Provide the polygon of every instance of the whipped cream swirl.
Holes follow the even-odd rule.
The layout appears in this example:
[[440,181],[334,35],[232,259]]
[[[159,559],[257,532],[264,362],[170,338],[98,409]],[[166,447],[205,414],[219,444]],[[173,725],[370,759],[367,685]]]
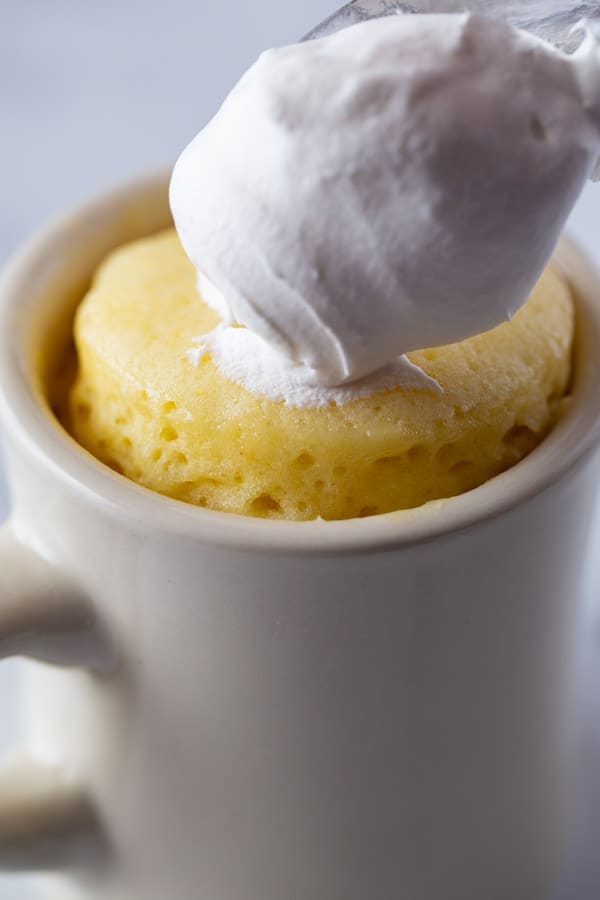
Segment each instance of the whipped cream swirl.
[[551,255],[565,223],[600,154],[600,43],[591,29],[576,53],[568,56],[527,33],[473,14],[400,16],[362,23],[320,40],[266,52],[243,77],[208,126],[188,146],[174,168],[170,193],[173,216],[184,248],[197,269],[201,296],[222,316],[225,324],[199,343],[194,359],[209,351],[225,373],[261,393],[299,405],[345,399],[407,376],[414,386],[435,387],[430,379],[416,377],[405,353],[459,341],[505,322],[523,305]]

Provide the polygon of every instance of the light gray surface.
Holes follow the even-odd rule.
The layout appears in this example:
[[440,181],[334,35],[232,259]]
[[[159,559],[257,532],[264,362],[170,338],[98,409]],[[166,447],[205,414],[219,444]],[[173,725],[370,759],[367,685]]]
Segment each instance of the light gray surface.
[[[0,0],[0,181],[0,263],[35,228],[56,213],[112,182],[171,161],[214,111],[227,90],[263,47],[294,40],[335,9],[335,0],[302,0],[296,3],[273,0],[214,4],[205,1],[106,0],[102,3],[82,3],[77,0]],[[600,757],[597,736],[600,706],[592,700],[587,755],[586,822],[573,867],[566,877],[560,900],[594,900],[600,896],[600,871],[595,840],[600,828]],[[588,188],[574,214],[571,230],[600,263],[600,186]],[[3,664],[0,673],[0,748],[7,745],[15,720],[15,664]],[[29,900],[33,895],[23,880],[0,879],[0,900]],[[0,521],[7,512],[8,502],[0,464]]]

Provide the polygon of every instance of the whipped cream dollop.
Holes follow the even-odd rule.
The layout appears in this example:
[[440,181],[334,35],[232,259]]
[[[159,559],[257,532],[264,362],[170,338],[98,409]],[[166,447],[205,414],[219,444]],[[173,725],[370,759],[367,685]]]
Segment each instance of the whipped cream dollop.
[[320,40],[267,51],[243,77],[208,126],[189,145],[174,167],[170,195],[173,217],[184,248],[197,270],[200,296],[222,316],[223,326],[198,341],[193,360],[208,352],[227,375],[257,392],[298,405],[340,401],[399,382],[435,390],[436,384],[408,362],[406,352],[457,342],[506,321],[524,304],[551,255],[565,223],[600,154],[600,42],[589,28],[577,53],[567,56],[534,36],[473,14],[399,16],[362,23]]

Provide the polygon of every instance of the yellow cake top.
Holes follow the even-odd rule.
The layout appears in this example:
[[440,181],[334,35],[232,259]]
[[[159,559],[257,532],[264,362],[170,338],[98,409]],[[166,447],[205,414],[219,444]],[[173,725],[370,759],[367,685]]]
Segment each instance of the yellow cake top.
[[212,330],[219,317],[198,298],[195,270],[185,255],[174,230],[119,248],[101,267],[78,313],[75,331],[80,370],[71,397],[71,428],[76,438],[97,457],[141,484],[179,499],[230,512],[293,519],[340,519],[417,506],[431,499],[456,495],[477,485],[517,462],[543,439],[554,422],[570,376],[575,313],[569,287],[555,266],[548,267],[526,305],[510,323],[455,345],[410,354],[410,359],[441,385],[443,394],[421,389],[394,389],[344,404],[298,409],[258,396],[224,377],[208,356],[195,368],[187,357],[194,337]]

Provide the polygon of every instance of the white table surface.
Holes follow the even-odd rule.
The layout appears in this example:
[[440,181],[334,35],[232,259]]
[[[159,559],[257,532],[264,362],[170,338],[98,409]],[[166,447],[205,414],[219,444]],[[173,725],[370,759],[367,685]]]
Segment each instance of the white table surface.
[[[336,0],[302,0],[293,4],[280,0],[255,0],[213,4],[205,1],[106,0],[102,3],[82,3],[77,0],[0,0],[0,265],[33,229],[51,216],[108,184],[171,161],[216,109],[227,90],[262,48],[294,40],[332,11]],[[600,703],[590,689],[589,722],[585,753],[581,835],[572,863],[559,890],[560,900],[595,900],[600,897]],[[570,229],[600,263],[600,185],[587,189],[574,214]],[[0,672],[0,750],[10,745],[16,710],[14,663],[3,663]],[[24,878],[0,878],[0,900],[30,900],[38,895]],[[7,515],[9,502],[0,463],[0,521]],[[589,682],[600,684],[600,652]]]

